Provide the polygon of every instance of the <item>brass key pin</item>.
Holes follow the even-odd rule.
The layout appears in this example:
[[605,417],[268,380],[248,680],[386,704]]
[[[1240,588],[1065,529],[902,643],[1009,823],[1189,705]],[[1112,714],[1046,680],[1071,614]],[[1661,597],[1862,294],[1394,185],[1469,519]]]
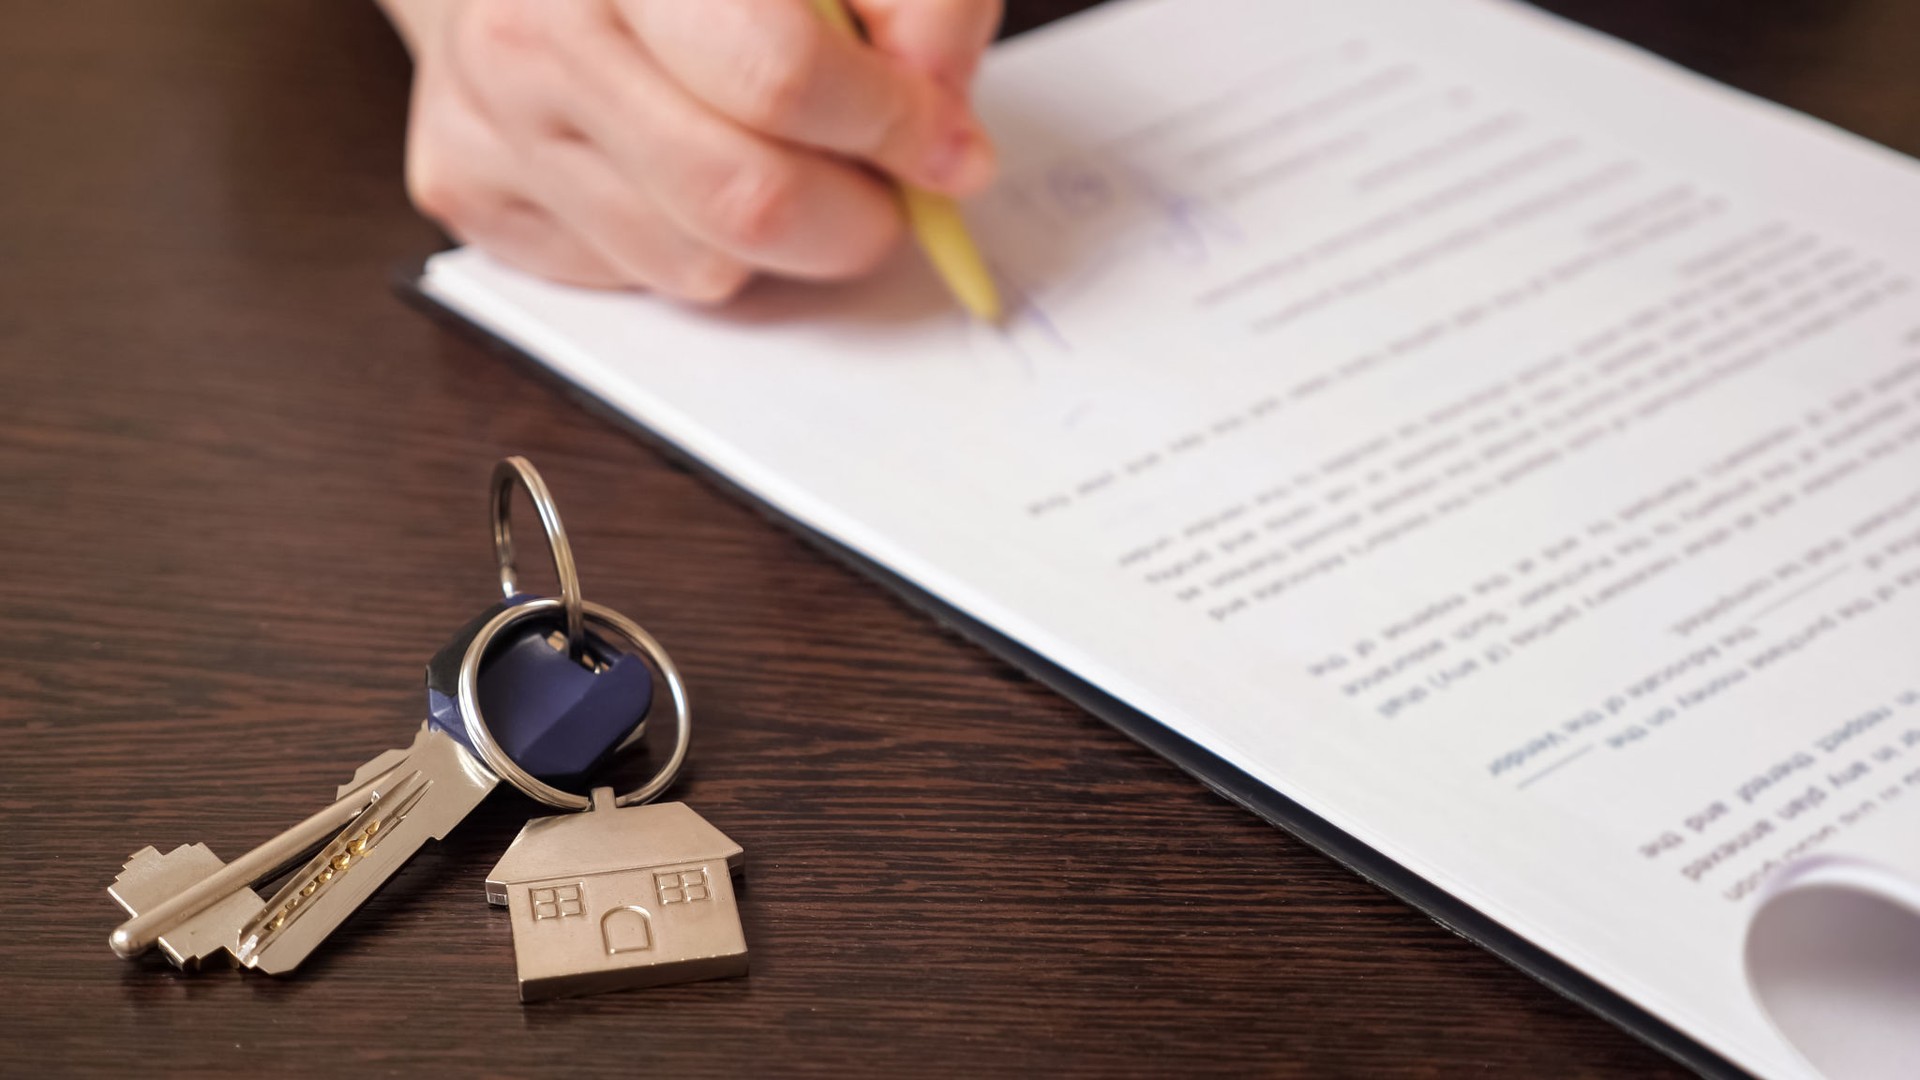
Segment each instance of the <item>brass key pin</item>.
[[116,955],[128,959],[143,953],[172,930],[241,888],[250,887],[254,882],[296,862],[352,822],[388,789],[389,782],[409,766],[403,763],[357,787],[332,804],[262,844],[172,898],[120,925],[110,936],[110,946]]

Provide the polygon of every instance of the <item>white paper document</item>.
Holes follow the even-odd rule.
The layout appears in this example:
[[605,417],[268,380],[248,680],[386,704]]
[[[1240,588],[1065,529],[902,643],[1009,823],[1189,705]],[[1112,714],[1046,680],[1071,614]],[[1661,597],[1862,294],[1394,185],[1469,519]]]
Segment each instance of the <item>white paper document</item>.
[[862,553],[1170,727],[1745,1068],[1771,1077],[1808,1074],[1748,986],[1742,948],[1753,911],[1783,870],[1815,858],[1848,858],[1920,882],[1920,165],[1522,6],[1494,0],[1131,0],[1009,42],[990,57],[977,100],[1002,149],[1004,180],[969,212],[1010,303],[1005,327],[971,325],[910,250],[875,279],[843,288],[767,284],[721,312],[547,285],[463,250],[431,260],[424,292],[552,366],[789,515]]

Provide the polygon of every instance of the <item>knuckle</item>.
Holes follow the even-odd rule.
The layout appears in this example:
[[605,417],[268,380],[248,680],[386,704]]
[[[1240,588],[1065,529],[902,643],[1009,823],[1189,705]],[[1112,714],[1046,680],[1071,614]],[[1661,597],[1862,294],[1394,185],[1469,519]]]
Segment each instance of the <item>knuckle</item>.
[[516,201],[511,196],[491,191],[456,174],[443,171],[409,171],[407,179],[408,194],[415,207],[423,214],[463,241],[495,231],[503,225]]
[[466,32],[465,40],[480,60],[495,59],[531,52],[544,41],[547,13],[542,12],[539,5],[522,0],[484,0],[470,6],[463,27]]
[[421,213],[444,224],[464,223],[463,219],[469,216],[469,201],[464,186],[453,175],[430,160],[416,158],[407,171],[406,184],[410,200]]
[[804,109],[824,58],[823,51],[826,40],[822,31],[808,22],[789,34],[779,35],[787,40],[755,49],[738,66],[738,97],[739,119],[749,126],[765,130],[785,130]]
[[793,168],[776,162],[762,161],[741,166],[713,188],[708,208],[711,227],[722,246],[748,250],[762,248],[777,240],[784,234],[798,209],[799,182]]

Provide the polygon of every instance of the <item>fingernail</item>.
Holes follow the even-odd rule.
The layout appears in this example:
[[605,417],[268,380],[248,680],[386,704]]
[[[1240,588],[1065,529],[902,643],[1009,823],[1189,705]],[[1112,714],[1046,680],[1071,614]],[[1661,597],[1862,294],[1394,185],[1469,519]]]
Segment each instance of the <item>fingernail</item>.
[[993,178],[996,162],[991,145],[977,127],[971,124],[964,124],[957,127],[935,144],[927,160],[927,175],[932,185],[943,191],[959,194],[971,193],[984,187]]

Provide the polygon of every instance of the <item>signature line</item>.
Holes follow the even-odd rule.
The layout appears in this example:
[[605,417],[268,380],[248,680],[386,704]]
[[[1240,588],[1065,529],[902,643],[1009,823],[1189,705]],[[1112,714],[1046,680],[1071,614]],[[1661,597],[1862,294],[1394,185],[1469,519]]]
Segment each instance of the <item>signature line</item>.
[[1588,753],[1595,748],[1594,744],[1590,743],[1582,748],[1524,779],[1516,786],[1516,790],[1525,788],[1540,779]]
[[1851,564],[1843,564],[1835,569],[1753,613],[1748,619],[1757,620],[1823,586],[1851,568]]

